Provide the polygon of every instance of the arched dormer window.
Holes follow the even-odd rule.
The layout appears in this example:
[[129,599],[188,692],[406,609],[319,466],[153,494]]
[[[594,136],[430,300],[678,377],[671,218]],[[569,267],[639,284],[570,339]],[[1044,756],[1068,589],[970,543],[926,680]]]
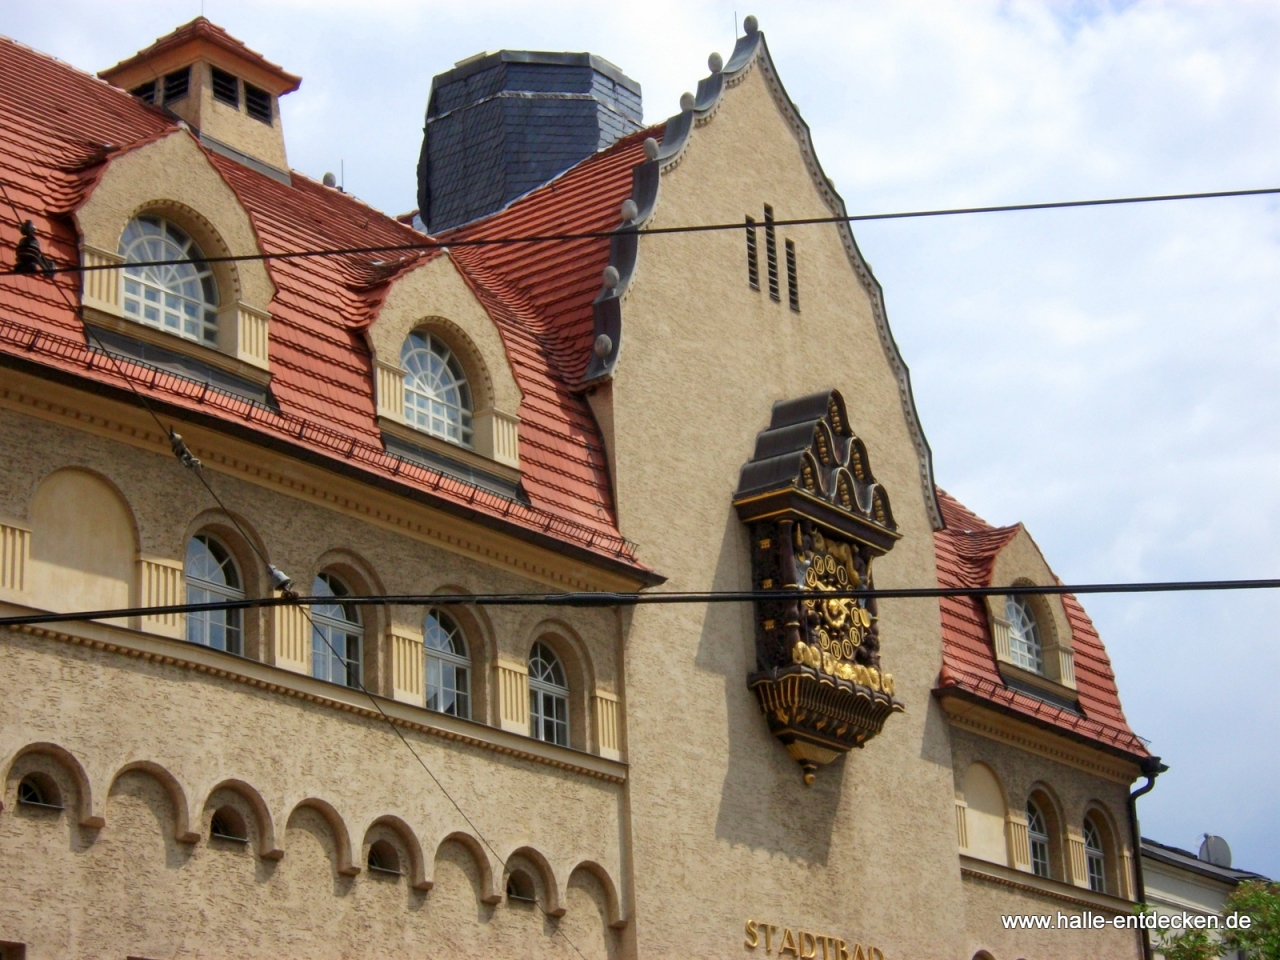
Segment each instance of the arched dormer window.
[[531,737],[563,746],[569,746],[569,691],[564,668],[556,654],[544,642],[536,642],[530,652],[528,679],[530,702],[530,717]]
[[430,709],[464,718],[470,718],[470,685],[471,663],[465,637],[456,622],[445,612],[433,609],[426,614],[424,626],[426,707]]
[[447,344],[432,333],[414,332],[407,337],[401,350],[401,363],[404,373],[404,416],[409,426],[465,447],[473,446],[472,416],[473,412],[472,395],[463,367]]
[[[229,551],[217,539],[200,533],[188,542],[184,570],[187,603],[192,604],[244,599],[243,580]],[[186,618],[187,641],[240,655],[243,651],[242,614],[240,610],[213,610],[187,613]]]
[[1029,849],[1032,871],[1037,876],[1047,878],[1051,876],[1050,839],[1047,820],[1039,806],[1034,800],[1029,800],[1026,808]]
[[351,592],[337,576],[326,572],[316,577],[312,587],[312,596],[333,598],[333,602],[316,604],[309,609],[312,623],[312,674],[319,679],[352,687],[361,686],[361,660],[363,628],[358,607],[340,602],[342,597],[350,596]]
[[[122,304],[126,315],[148,326],[208,345],[216,345],[218,341],[218,289],[211,268],[196,243],[186,232],[167,220],[150,215],[137,217],[128,224],[121,239],[119,252],[125,263]],[[160,266],[129,266],[152,261],[184,261]]]
[[1092,817],[1085,817],[1083,833],[1088,883],[1091,890],[1100,893],[1107,893],[1106,873],[1106,855],[1101,833]]
[[1044,663],[1043,646],[1037,621],[1031,606],[1023,596],[1008,596],[1006,603],[1006,619],[1009,625],[1009,638],[1010,656],[1015,664],[1027,670],[1044,675]]

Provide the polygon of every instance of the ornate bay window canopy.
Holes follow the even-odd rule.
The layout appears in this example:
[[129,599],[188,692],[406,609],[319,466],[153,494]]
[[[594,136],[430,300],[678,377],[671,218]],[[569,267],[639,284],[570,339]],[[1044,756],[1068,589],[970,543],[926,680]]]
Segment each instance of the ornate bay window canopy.
[[769,428],[758,434],[754,454],[742,469],[733,505],[750,532],[755,590],[802,590],[805,598],[756,601],[756,669],[748,678],[772,732],[803,769],[805,783],[812,783],[817,769],[877,735],[889,714],[904,708],[894,696],[893,676],[882,669],[878,620],[875,600],[823,595],[872,586],[872,560],[887,553],[899,538],[886,491],[874,481],[864,444],[851,432],[842,395],[833,390],[775,404]]

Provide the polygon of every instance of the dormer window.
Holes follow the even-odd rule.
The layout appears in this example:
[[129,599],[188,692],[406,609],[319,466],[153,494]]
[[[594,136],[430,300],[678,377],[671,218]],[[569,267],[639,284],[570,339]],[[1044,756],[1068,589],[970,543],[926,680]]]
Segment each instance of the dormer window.
[[404,413],[406,421],[411,427],[466,447],[471,447],[473,440],[471,391],[461,364],[446,344],[432,333],[416,332],[409,335],[402,348],[401,363],[404,373]]
[[214,99],[238,109],[240,102],[240,81],[236,76],[216,67],[211,67],[212,89]]
[[190,85],[190,66],[167,74],[163,79],[163,91],[165,104],[181,99],[188,94]]
[[270,93],[245,82],[245,103],[246,113],[251,117],[269,125],[272,124],[273,118],[272,98]]
[[[217,345],[217,311],[219,302],[217,286],[210,267],[192,238],[174,224],[155,216],[140,216],[131,221],[123,233],[119,251],[125,262],[123,309],[126,315],[148,326],[169,332],[190,340],[211,345]],[[131,266],[155,261],[182,261],[161,266]]]
[[1030,606],[1025,598],[1018,596],[1009,596],[1006,602],[1006,619],[1009,625],[1009,646],[1011,659],[1019,667],[1043,675],[1045,671],[1044,666],[1043,647],[1036,619]]

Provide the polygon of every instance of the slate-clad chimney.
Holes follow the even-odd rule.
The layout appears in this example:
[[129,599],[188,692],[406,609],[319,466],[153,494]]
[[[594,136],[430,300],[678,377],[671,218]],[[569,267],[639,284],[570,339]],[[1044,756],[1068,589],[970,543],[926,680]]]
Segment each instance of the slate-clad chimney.
[[434,234],[494,212],[620,138],[642,128],[641,87],[608,61],[587,53],[504,51],[471,57],[433,79],[418,172],[420,218]]

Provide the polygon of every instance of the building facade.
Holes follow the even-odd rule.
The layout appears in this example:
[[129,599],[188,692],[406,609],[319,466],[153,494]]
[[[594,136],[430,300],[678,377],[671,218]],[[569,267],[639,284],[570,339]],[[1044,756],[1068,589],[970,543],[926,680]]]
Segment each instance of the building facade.
[[[844,215],[755,22],[664,124],[642,127],[639,85],[592,55],[504,52],[462,62],[435,80],[428,108],[416,217],[391,218],[288,168],[277,102],[301,81],[201,18],[95,78],[10,41],[0,41],[2,238],[21,271],[0,284],[0,597],[5,615],[138,608],[129,616],[7,627],[0,659],[0,850],[12,869],[0,907],[0,939],[13,956],[369,956],[973,958],[1141,956],[1133,929],[1008,929],[1004,915],[1127,916],[1137,895],[1130,788],[1159,765],[1126,724],[1103,643],[1075,598],[1015,591],[1058,582],[1023,527],[993,527],[940,490],[878,286],[845,222],[798,227],[780,221]],[[755,603],[486,603],[483,595],[751,590]],[[850,589],[1010,587],[1008,596],[865,600]],[[245,599],[244,608],[151,613],[148,607]],[[724,232],[639,234],[638,229],[739,222]]]

